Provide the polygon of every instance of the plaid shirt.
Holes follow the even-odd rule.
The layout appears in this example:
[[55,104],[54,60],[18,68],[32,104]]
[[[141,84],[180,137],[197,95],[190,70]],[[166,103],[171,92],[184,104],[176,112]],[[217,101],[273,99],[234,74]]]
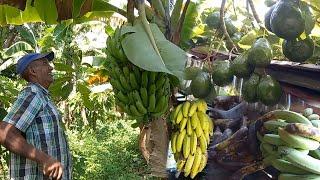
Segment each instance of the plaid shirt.
[[[55,158],[62,163],[64,167],[63,180],[67,180],[71,179],[72,160],[67,141],[66,136],[60,124],[61,122],[61,117],[56,107],[49,98],[47,90],[38,84],[29,83],[27,87],[21,92],[5,118],[4,121],[13,125],[20,130],[28,143],[34,146],[34,147]],[[33,180],[50,179],[43,174],[41,165],[37,164],[37,163],[19,155],[11,153],[10,167],[10,180]]]

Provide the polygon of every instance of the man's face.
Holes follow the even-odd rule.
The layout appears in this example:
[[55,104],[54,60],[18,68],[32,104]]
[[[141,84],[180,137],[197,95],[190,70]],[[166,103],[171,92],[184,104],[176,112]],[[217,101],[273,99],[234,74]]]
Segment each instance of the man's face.
[[32,68],[34,71],[35,78],[39,84],[43,86],[44,88],[48,89],[51,84],[52,84],[53,80],[52,70],[53,70],[52,66],[50,65],[48,60],[44,58],[42,59],[37,60],[33,62],[32,63]]

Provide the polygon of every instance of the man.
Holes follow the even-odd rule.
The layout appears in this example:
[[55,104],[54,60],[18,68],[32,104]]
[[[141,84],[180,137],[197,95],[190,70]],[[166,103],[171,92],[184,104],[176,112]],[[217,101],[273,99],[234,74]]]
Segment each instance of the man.
[[60,179],[67,180],[71,179],[71,156],[64,131],[61,127],[61,117],[56,107],[49,98],[48,89],[53,80],[52,71],[53,69],[48,62],[54,60],[54,52],[45,54],[35,53],[28,54],[19,59],[17,66],[17,73],[28,82],[28,85],[22,90],[5,118],[0,124],[0,143],[4,146],[11,152],[10,169],[10,179],[15,180],[27,180]]

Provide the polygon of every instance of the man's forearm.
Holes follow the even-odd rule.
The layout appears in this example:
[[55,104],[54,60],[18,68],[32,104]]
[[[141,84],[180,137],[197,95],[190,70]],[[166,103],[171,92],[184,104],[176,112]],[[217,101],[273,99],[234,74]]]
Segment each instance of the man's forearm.
[[14,126],[4,122],[0,122],[0,143],[10,151],[16,154],[18,154],[31,160],[35,161],[40,164],[45,164],[46,160],[50,158],[50,156],[43,152],[39,150],[38,150],[33,146],[27,143],[25,139],[20,133]]

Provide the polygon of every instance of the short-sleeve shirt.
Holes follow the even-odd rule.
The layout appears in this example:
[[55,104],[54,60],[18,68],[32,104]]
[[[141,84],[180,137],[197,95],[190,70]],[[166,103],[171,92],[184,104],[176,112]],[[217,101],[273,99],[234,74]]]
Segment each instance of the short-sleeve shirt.
[[[49,97],[48,91],[40,85],[35,83],[29,83],[21,92],[3,121],[11,124],[21,131],[27,142],[32,145],[37,149],[55,158],[62,163],[64,168],[63,175],[63,180],[67,180],[71,179],[72,171],[72,159],[64,130],[61,125],[61,116],[56,106],[52,102]],[[10,180],[34,180],[49,179],[48,177],[43,175],[42,166],[35,162],[17,154],[11,153],[9,169],[10,169]]]

